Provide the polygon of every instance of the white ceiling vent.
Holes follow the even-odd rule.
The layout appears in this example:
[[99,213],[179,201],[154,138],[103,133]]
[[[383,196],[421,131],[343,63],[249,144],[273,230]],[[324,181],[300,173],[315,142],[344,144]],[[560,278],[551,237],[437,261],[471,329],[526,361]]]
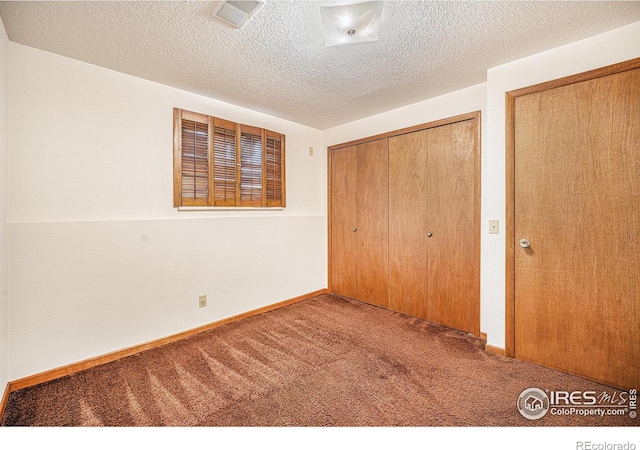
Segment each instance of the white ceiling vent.
[[216,4],[211,14],[213,17],[221,20],[237,28],[241,28],[257,11],[262,6],[263,1],[248,0],[244,1],[231,1],[215,2]]

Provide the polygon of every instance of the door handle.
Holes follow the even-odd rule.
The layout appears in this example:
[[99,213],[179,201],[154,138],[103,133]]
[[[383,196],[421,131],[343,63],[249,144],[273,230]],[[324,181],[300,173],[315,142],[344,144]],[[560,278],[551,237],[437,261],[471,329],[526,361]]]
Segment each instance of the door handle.
[[432,237],[433,235],[434,234],[430,231],[428,232],[427,233],[427,237]]
[[522,239],[519,241],[519,245],[523,248],[529,248],[530,246],[530,241],[529,241],[526,239]]
[[353,232],[357,232],[357,228],[355,226],[352,230]]

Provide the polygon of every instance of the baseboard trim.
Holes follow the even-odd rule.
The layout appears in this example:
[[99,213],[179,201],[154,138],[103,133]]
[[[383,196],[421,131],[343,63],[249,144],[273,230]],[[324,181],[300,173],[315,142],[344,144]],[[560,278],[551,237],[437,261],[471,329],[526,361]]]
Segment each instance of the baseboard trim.
[[105,364],[148,350],[185,339],[204,332],[250,317],[277,309],[327,293],[327,288],[326,288],[243,313],[163,338],[130,347],[43,372],[19,379],[8,383],[0,412],[1,419],[8,396],[11,392],[33,386]]
[[485,351],[490,354],[498,355],[499,356],[506,356],[506,354],[505,349],[487,344],[485,344]]
[[502,356],[506,356],[506,350],[499,347],[497,347],[493,346],[486,343],[488,339],[487,337],[487,333],[483,332],[480,333],[480,337],[485,343],[484,348],[485,352],[490,354]]
[[0,418],[1,420],[4,415],[4,413],[5,409],[11,389],[11,384],[9,381],[6,386],[0,405]]

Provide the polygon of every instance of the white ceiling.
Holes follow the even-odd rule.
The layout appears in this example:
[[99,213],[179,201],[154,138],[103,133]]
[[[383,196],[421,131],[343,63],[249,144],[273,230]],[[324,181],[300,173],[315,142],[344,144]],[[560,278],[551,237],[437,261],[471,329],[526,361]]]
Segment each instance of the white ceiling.
[[241,30],[221,24],[206,14],[212,2],[140,1],[92,1],[0,2],[0,12],[10,40],[203,95],[321,129],[328,128],[486,81],[486,69],[640,20],[640,1],[385,1],[379,41],[325,48],[319,7],[356,1],[292,1],[266,0],[265,4]]

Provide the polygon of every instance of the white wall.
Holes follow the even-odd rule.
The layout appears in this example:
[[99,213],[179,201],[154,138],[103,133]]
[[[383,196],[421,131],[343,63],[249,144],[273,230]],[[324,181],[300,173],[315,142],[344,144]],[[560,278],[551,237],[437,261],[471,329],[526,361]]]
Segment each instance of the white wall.
[[484,123],[484,115],[486,108],[486,87],[484,83],[410,105],[329,129],[324,131],[324,143],[329,146],[404,128],[458,115],[481,110],[482,114],[481,122]]
[[[9,260],[9,380],[18,378],[172,334],[326,287],[326,160],[320,131],[217,101],[10,42],[9,47],[9,202],[8,206]],[[172,177],[173,107],[183,108],[285,133],[287,142],[287,208],[283,211],[218,211],[178,212],[172,205]],[[208,308],[197,308],[200,294],[208,295]],[[314,147],[314,156],[309,156],[308,147]]]
[[0,396],[1,396],[9,379],[7,358],[8,346],[8,265],[7,242],[7,228],[6,224],[7,214],[7,96],[8,88],[7,84],[8,50],[9,41],[1,19],[0,20]]
[[487,80],[487,133],[486,146],[483,150],[487,157],[486,166],[483,171],[483,210],[482,269],[482,287],[481,296],[483,320],[483,326],[488,335],[488,343],[504,349],[505,340],[505,238],[503,225],[500,235],[488,235],[484,223],[489,219],[498,219],[504,225],[506,204],[505,188],[505,92],[640,57],[640,21],[627,26],[509,63],[489,70]]

